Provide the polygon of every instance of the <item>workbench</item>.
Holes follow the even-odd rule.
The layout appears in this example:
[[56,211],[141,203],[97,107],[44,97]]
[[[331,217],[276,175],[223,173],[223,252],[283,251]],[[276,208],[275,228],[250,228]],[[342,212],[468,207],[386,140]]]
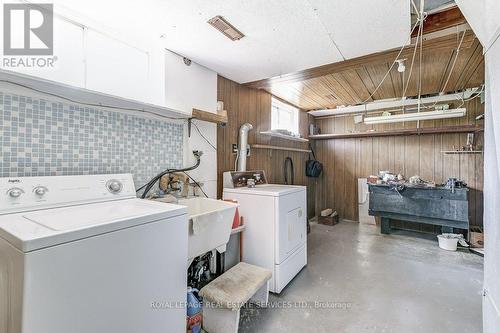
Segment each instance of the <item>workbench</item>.
[[469,227],[469,190],[466,188],[461,188],[449,189],[441,186],[431,187],[405,185],[398,190],[395,185],[391,186],[386,184],[369,184],[369,215],[381,217],[381,233],[385,234],[389,234],[391,230],[391,220],[397,220],[427,224],[441,226],[443,232],[453,232],[453,229],[460,229],[465,230],[468,235]]

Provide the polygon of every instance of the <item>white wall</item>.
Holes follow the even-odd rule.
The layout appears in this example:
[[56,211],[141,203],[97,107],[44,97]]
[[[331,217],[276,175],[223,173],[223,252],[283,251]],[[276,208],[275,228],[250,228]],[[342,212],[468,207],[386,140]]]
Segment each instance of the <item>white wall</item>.
[[[191,132],[191,137],[187,138],[187,142],[185,145],[185,166],[193,164],[195,160],[192,154],[192,150],[199,150],[203,151],[200,167],[188,173],[198,182],[203,183],[203,189],[210,198],[217,198],[217,153],[215,149],[202,138],[193,125]],[[211,144],[217,147],[217,129],[216,124],[193,120],[194,122],[199,128],[201,133],[209,140]]]
[[217,104],[217,73],[194,62],[189,66],[184,63],[182,56],[167,50],[165,52],[165,94],[166,106],[181,111],[190,112],[192,108],[215,112]]
[[486,54],[486,84],[487,88],[485,130],[485,159],[484,166],[485,170],[484,205],[485,243],[484,286],[486,295],[483,302],[484,332],[489,333],[500,332],[500,204],[500,99],[500,41],[496,41]]
[[[9,67],[0,62],[2,69],[38,77],[76,87],[83,88],[120,97],[165,107],[164,70],[164,51],[163,42],[159,34],[149,33],[147,39],[140,40],[106,25],[107,22],[98,22],[66,7],[56,4],[54,10],[54,68]],[[0,24],[0,35],[4,26]],[[0,0],[0,5],[7,1]],[[2,49],[4,43],[0,43]]]
[[[190,112],[193,107],[204,111],[215,112],[217,104],[217,73],[193,62],[188,66],[183,62],[183,57],[167,50],[165,53],[165,98],[167,107],[185,112]],[[215,149],[211,145],[217,147],[217,125],[215,124],[194,120],[191,130],[191,137],[185,136],[187,139],[185,146],[185,165],[191,165],[195,160],[192,154],[192,150],[202,150],[203,154],[200,167],[188,173],[197,181],[203,183],[203,189],[211,198],[216,198],[217,192],[217,154]],[[209,144],[200,134],[195,126],[198,126],[199,130],[206,138],[211,143]]]
[[485,246],[484,279],[483,321],[483,329],[485,333],[495,333],[500,332],[500,204],[500,88],[500,42],[498,38],[500,31],[500,0],[456,0],[457,3],[480,40],[485,49],[486,84],[485,133],[485,151],[484,174],[485,181],[484,192],[484,218]]

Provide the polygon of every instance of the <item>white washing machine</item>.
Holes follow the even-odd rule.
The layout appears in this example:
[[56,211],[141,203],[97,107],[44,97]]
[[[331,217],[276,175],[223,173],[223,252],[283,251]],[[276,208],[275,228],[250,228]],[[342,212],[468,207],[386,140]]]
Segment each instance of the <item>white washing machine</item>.
[[[225,186],[222,198],[236,200],[240,204],[239,211],[246,227],[243,236],[242,257],[244,262],[270,269],[274,273],[270,282],[270,292],[280,293],[285,287],[299,272],[307,263],[307,219],[306,186],[279,185],[267,184],[263,170],[225,173]],[[251,177],[257,184],[253,189],[243,185]]]
[[101,332],[113,333],[162,332],[185,332],[186,309],[182,306],[186,301],[188,220],[186,207],[137,199],[132,176],[128,174],[111,175],[8,178],[0,178],[0,332],[17,333],[78,333]]

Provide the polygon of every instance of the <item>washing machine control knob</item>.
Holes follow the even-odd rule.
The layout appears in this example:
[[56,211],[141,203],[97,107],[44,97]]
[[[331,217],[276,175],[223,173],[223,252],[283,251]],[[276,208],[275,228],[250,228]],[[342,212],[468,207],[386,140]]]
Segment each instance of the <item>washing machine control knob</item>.
[[22,189],[18,188],[12,188],[8,190],[7,193],[11,198],[17,198],[21,196],[24,192]]
[[40,196],[40,197],[45,195],[48,190],[46,187],[40,186],[36,186],[38,187],[35,187],[33,191],[36,195]]
[[107,181],[107,185],[108,191],[114,194],[117,194],[121,192],[123,186],[121,182],[118,180],[114,179]]

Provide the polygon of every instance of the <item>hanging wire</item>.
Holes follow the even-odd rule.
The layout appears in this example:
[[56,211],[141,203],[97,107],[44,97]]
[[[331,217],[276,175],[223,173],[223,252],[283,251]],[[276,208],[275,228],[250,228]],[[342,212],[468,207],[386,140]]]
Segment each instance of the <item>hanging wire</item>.
[[422,73],[423,53],[423,20],[421,26],[420,42],[420,46],[419,63],[419,71],[418,90],[418,112],[420,112],[421,97],[422,89]]
[[446,89],[452,74],[457,61],[466,32],[466,30],[464,30],[456,51],[455,55],[451,68],[449,72],[446,80],[441,91],[441,93],[445,93]]
[[426,17],[423,13],[421,17],[419,13],[419,16],[417,20],[417,24],[419,25],[419,29],[417,35],[411,63],[410,68],[410,69],[407,81],[405,88],[403,92],[402,98],[405,98],[413,71],[413,69],[415,61],[417,49],[419,44],[420,38],[423,33],[423,23]]
[[[456,64],[463,42],[466,33],[466,29],[464,31],[458,45],[453,62],[445,82],[442,89],[440,90],[440,94],[444,94],[446,93],[446,89],[452,74],[455,68]],[[459,107],[463,106],[465,102],[463,98],[464,94],[464,92],[463,91],[462,95],[456,95],[458,101],[459,99],[462,103]],[[434,102],[432,105],[428,106],[423,106],[423,108],[427,109],[431,109],[435,107],[436,106],[438,102]],[[459,31],[457,31],[457,40],[459,37]],[[477,96],[470,98],[473,99],[475,98],[479,95],[475,95]],[[481,89],[484,89],[484,85],[483,88]]]
[[194,182],[194,183],[203,194],[206,198],[210,198],[209,197],[206,193],[202,188],[201,184],[197,181],[191,176],[186,172],[184,171],[182,171],[188,178]]
[[197,125],[194,121],[193,119],[191,122],[191,123],[195,128],[199,134],[207,143],[208,144],[216,151],[217,151],[217,149],[215,145],[205,136]]
[[415,0],[411,0],[411,3],[415,11],[416,14],[417,12],[417,16],[420,12],[417,7],[414,1]]
[[411,36],[413,32],[419,23],[419,21],[418,20],[412,28],[409,35],[409,39],[403,43],[403,45],[395,59],[384,76],[381,81],[375,89],[366,100],[365,100],[360,104],[364,104],[369,101],[380,88],[383,83],[389,74],[399,58],[405,48],[408,41],[411,41]]
[[480,97],[482,93],[484,90],[484,85],[482,85],[480,90],[472,94],[470,98],[464,99],[464,96],[465,92],[461,92],[463,93],[460,95],[454,95],[458,98],[457,99],[461,101],[461,104],[456,108],[461,108],[465,103],[475,99],[475,98]]
[[476,93],[477,94],[467,99],[463,99],[463,97],[461,98],[462,102],[467,102],[472,100],[480,96],[481,96],[482,92],[484,91],[484,87],[486,86],[482,85],[480,91]]
[[[418,48],[420,45],[419,58],[419,74],[417,87],[418,91],[418,113],[423,108],[434,108],[437,102],[430,106],[421,105],[422,91],[422,73],[423,51],[423,40],[424,22],[427,17],[427,13],[423,11],[424,9],[424,0],[420,1],[421,9],[420,11],[413,0],[411,0],[411,4],[417,14],[417,20],[410,32],[409,40],[411,40],[411,36],[416,27],[418,26],[418,30],[413,51],[412,59],[408,76],[405,83],[405,73],[403,73],[403,93],[402,98],[403,100],[406,96],[411,79],[416,58]],[[440,93],[441,94],[445,93],[448,84],[455,67],[464,39],[465,35],[467,31],[465,30],[460,39],[454,59],[446,80]],[[403,45],[398,54],[381,81],[367,99],[362,102],[362,105],[369,101],[380,88],[390,73],[405,47],[405,45]],[[479,97],[484,89],[482,85],[481,91],[477,92],[476,95],[464,100],[464,91],[461,96],[457,95],[457,99],[461,101],[461,106],[466,102]],[[404,113],[405,107],[403,104],[402,110]],[[416,126],[419,127],[419,121]]]
[[[418,89],[418,105],[417,112],[419,113],[421,109],[421,104],[422,82],[422,74],[423,52],[423,32],[424,20],[421,21],[420,30],[420,42],[419,63],[419,68]],[[421,9],[422,11],[421,16],[424,17],[424,0],[421,0]],[[420,120],[417,120],[416,128],[420,128]]]
[[239,157],[239,150],[237,150],[235,158],[234,167],[234,171],[237,171],[237,165]]

